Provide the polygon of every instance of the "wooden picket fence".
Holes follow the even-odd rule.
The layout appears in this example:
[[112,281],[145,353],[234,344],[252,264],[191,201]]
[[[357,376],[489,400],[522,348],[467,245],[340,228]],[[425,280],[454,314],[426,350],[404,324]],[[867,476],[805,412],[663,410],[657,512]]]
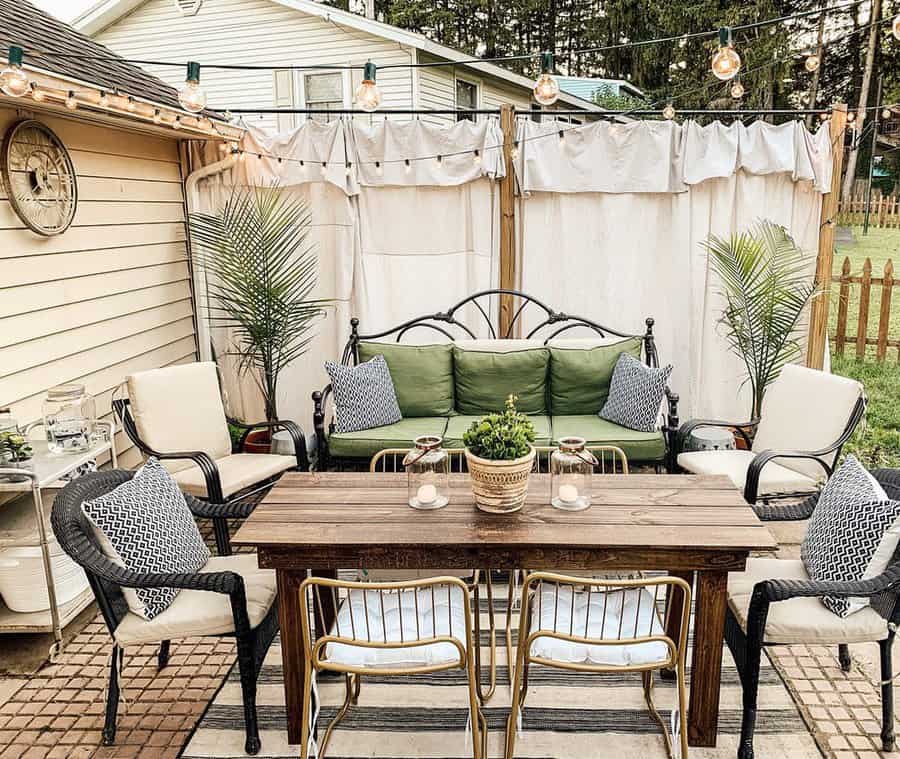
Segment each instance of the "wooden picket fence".
[[[873,193],[870,206],[869,225],[873,227],[890,228],[900,228],[900,197],[891,195],[884,195]],[[866,199],[864,194],[852,196],[849,200],[839,200],[837,218],[839,225],[860,225],[864,223]]]
[[[839,284],[837,321],[836,332],[833,338],[836,354],[843,357],[847,343],[855,345],[855,354],[858,359],[865,359],[868,346],[876,346],[875,360],[884,362],[889,347],[898,349],[897,359],[900,360],[900,336],[894,337],[889,336],[891,316],[892,293],[894,287],[900,286],[900,280],[894,280],[892,259],[887,261],[881,277],[872,277],[872,265],[870,259],[866,258],[861,276],[851,276],[851,266],[849,257],[845,257],[840,276],[833,276],[832,281]],[[859,285],[858,315],[855,334],[848,334],[848,312],[850,303],[850,287]],[[873,290],[880,293],[878,328],[876,337],[869,337],[870,308]]]

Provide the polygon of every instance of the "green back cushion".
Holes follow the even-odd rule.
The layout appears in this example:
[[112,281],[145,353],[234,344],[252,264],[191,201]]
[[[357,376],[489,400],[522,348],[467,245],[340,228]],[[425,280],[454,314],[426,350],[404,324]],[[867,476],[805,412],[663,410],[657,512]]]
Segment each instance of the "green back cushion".
[[555,415],[580,415],[597,414],[606,402],[614,368],[619,355],[623,352],[641,358],[642,337],[633,337],[611,344],[589,349],[550,347],[550,412]]
[[454,346],[454,369],[456,393],[456,409],[458,413],[477,415],[500,411],[504,409],[507,396],[513,394],[518,397],[517,409],[524,414],[547,414],[546,392],[550,352],[547,348],[535,348],[509,352],[497,352],[466,350]]
[[454,412],[454,397],[453,353],[451,345],[429,345],[421,346],[363,341],[359,343],[359,359],[362,363],[377,355],[383,355],[390,370],[400,411],[404,418],[445,416]]

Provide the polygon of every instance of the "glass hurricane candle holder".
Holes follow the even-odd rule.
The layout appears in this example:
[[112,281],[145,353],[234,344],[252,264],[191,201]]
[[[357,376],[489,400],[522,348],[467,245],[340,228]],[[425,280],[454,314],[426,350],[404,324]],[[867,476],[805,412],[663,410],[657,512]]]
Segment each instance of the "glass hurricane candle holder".
[[96,421],[96,410],[94,398],[86,392],[83,384],[66,384],[49,389],[43,405],[43,416],[49,451],[53,453],[73,453],[87,450],[91,447]]
[[438,436],[421,436],[414,440],[415,448],[406,455],[403,462],[408,478],[408,503],[413,509],[430,510],[442,508],[449,502],[449,455],[442,447],[442,438]]
[[574,511],[587,509],[591,503],[591,478],[598,459],[587,449],[585,438],[568,437],[560,439],[557,449],[552,452],[550,461],[551,483],[551,505],[560,509]]

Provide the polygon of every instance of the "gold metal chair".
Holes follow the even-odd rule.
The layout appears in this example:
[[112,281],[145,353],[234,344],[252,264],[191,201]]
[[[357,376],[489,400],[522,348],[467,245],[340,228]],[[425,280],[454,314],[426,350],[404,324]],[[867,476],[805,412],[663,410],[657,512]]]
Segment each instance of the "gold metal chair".
[[[318,759],[324,758],[333,730],[359,697],[361,676],[376,674],[380,676],[422,674],[463,668],[467,675],[474,759],[486,759],[487,725],[480,707],[475,656],[479,644],[473,634],[473,622],[468,585],[459,578],[447,577],[388,583],[343,581],[329,578],[310,577],[301,584],[301,618],[305,660],[302,723],[301,759],[308,759],[310,743],[310,716],[314,673],[325,670],[344,674],[346,690],[344,702],[326,729],[317,752]],[[337,613],[330,630],[325,620],[325,609],[333,609]],[[315,623],[326,633],[317,638],[312,627]]]
[[[687,759],[685,664],[691,590],[684,580],[674,577],[660,577],[631,580],[590,579],[536,571],[526,577],[523,590],[511,709],[508,720],[505,758],[513,759],[519,716],[527,697],[529,666],[535,664],[582,672],[641,672],[645,700],[652,716],[662,729],[668,757],[674,757],[673,745],[666,726],[652,699],[653,670],[674,669],[677,683],[680,759]],[[659,601],[673,591],[683,593],[679,640],[673,640],[664,633],[667,627],[659,612]]]
[[[480,584],[477,579],[479,573],[471,570],[460,574],[455,570],[436,569],[428,574],[457,576],[465,580],[473,597],[475,611],[474,618],[475,636],[479,644],[475,649],[475,658],[478,675],[477,684],[479,698],[483,706],[495,694],[497,677],[496,646],[496,627],[493,603],[493,593],[490,571],[486,572],[486,591],[488,606],[490,653],[489,684],[486,690],[483,685],[481,675],[482,669],[480,641],[481,637]],[[373,456],[370,462],[370,473],[398,472],[403,471],[403,460],[411,450],[407,448],[382,449]],[[465,471],[465,452],[463,448],[446,449],[449,456],[451,472],[458,473]],[[376,580],[391,581],[412,579],[409,575],[414,573],[374,570],[371,574],[371,579]]]

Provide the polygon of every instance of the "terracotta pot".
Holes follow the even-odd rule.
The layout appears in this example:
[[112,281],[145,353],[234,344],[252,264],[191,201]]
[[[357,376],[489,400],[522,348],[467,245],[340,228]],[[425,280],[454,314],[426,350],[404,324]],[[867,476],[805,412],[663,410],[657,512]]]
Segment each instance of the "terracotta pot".
[[270,430],[266,429],[252,430],[247,437],[244,443],[242,452],[246,453],[263,454],[269,454],[271,451],[271,435]]
[[490,513],[501,514],[512,513],[521,509],[526,499],[530,474],[532,470],[536,451],[532,447],[527,455],[513,460],[496,461],[481,458],[473,454],[468,448],[465,452],[476,506],[481,510]]

